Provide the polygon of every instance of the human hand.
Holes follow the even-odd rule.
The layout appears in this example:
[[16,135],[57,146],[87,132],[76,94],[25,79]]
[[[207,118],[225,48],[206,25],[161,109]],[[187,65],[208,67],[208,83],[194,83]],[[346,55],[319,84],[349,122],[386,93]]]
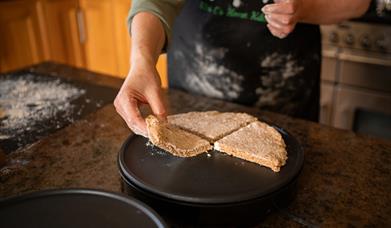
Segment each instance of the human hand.
[[114,105],[116,110],[125,121],[130,129],[136,134],[146,137],[148,136],[145,120],[140,113],[139,107],[143,104],[148,104],[151,108],[154,115],[161,119],[166,120],[166,110],[163,102],[160,78],[153,64],[138,63],[137,66],[132,67],[127,77],[114,101]]
[[271,33],[278,38],[282,39],[289,35],[294,29],[300,18],[302,2],[302,0],[274,0],[275,3],[266,5],[262,8],[263,13],[265,14],[265,18],[268,23],[267,26]]

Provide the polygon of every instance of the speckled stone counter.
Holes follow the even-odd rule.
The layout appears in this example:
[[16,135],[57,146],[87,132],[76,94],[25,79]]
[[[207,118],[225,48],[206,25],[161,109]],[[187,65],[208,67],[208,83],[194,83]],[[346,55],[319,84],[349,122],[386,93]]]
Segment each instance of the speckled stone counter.
[[[249,113],[283,127],[301,142],[305,153],[305,161],[303,171],[298,181],[299,187],[297,197],[288,208],[278,210],[269,215],[260,226],[272,227],[327,226],[368,226],[391,227],[391,142],[384,141],[329,127],[268,112],[264,112],[234,104],[206,98],[194,96],[170,89],[166,94],[170,113],[175,113],[199,110],[237,111]],[[123,142],[131,133],[116,112],[112,105],[107,105],[84,119],[66,127],[28,147],[12,153],[7,158],[7,163],[0,173],[0,197],[7,197],[38,190],[58,188],[94,188],[118,192],[122,191],[117,166],[117,154]],[[97,74],[60,65],[47,63],[33,67],[33,71],[68,77],[117,88],[122,84],[120,79],[104,77]]]

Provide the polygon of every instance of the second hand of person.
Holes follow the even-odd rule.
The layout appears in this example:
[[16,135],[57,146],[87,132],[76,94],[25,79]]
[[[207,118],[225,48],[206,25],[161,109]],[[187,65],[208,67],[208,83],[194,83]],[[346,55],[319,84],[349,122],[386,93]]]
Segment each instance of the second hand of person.
[[301,0],[275,0],[273,4],[269,4],[263,7],[261,11],[265,14],[265,18],[268,23],[267,26],[271,33],[278,38],[282,39],[289,35],[294,29],[300,18],[300,12]]

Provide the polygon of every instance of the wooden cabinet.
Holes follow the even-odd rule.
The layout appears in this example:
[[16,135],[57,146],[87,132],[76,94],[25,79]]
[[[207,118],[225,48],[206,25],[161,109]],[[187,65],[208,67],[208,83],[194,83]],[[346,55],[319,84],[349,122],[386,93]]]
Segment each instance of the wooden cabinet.
[[[131,4],[131,0],[6,0],[0,2],[0,72],[12,70],[43,61],[48,60],[86,68],[90,70],[121,77],[125,77],[129,69],[129,56],[131,45],[126,20]],[[167,87],[166,58],[163,54],[159,59],[157,67],[162,79],[163,86]]]
[[116,49],[116,40],[114,25],[115,25],[113,7],[111,0],[80,0],[80,4],[82,15],[82,22],[84,25],[85,40],[83,43],[86,59],[86,67],[93,70],[104,73],[118,74],[118,69]]
[[79,27],[81,26],[78,19],[78,15],[80,11],[78,5],[78,0],[47,0],[43,2],[44,13],[46,18],[45,25],[47,29],[48,43],[50,54],[50,60],[79,67],[85,66],[84,55],[80,38]]
[[126,76],[129,70],[129,66],[130,44],[130,38],[127,25],[127,17],[129,10],[131,6],[131,1],[127,0],[117,0],[113,6],[114,22],[115,40],[117,59],[118,69],[119,75]]
[[46,32],[42,22],[44,21],[41,2],[25,0],[23,1],[6,1],[0,2],[0,67],[2,71],[8,71],[43,61],[49,59],[49,53],[46,45]]
[[161,80],[163,89],[164,88],[168,88],[168,83],[167,66],[167,59],[166,54],[164,54],[160,56],[158,61],[157,64],[157,69],[159,73]]

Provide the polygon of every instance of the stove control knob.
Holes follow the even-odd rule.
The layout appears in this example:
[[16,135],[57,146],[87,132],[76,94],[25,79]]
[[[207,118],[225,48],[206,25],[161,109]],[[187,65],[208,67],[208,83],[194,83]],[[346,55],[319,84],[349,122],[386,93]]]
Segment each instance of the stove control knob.
[[332,43],[338,43],[339,39],[338,33],[334,31],[335,32],[331,32],[329,35],[329,41]]
[[345,43],[348,45],[353,45],[355,40],[354,41],[354,36],[353,35],[349,33],[345,38]]
[[371,45],[370,40],[368,36],[369,35],[364,35],[361,39],[361,41],[360,42],[362,47],[365,48],[370,48]]
[[376,47],[382,51],[385,51],[386,47],[386,38],[383,36],[379,37],[378,39],[376,39],[375,43]]

